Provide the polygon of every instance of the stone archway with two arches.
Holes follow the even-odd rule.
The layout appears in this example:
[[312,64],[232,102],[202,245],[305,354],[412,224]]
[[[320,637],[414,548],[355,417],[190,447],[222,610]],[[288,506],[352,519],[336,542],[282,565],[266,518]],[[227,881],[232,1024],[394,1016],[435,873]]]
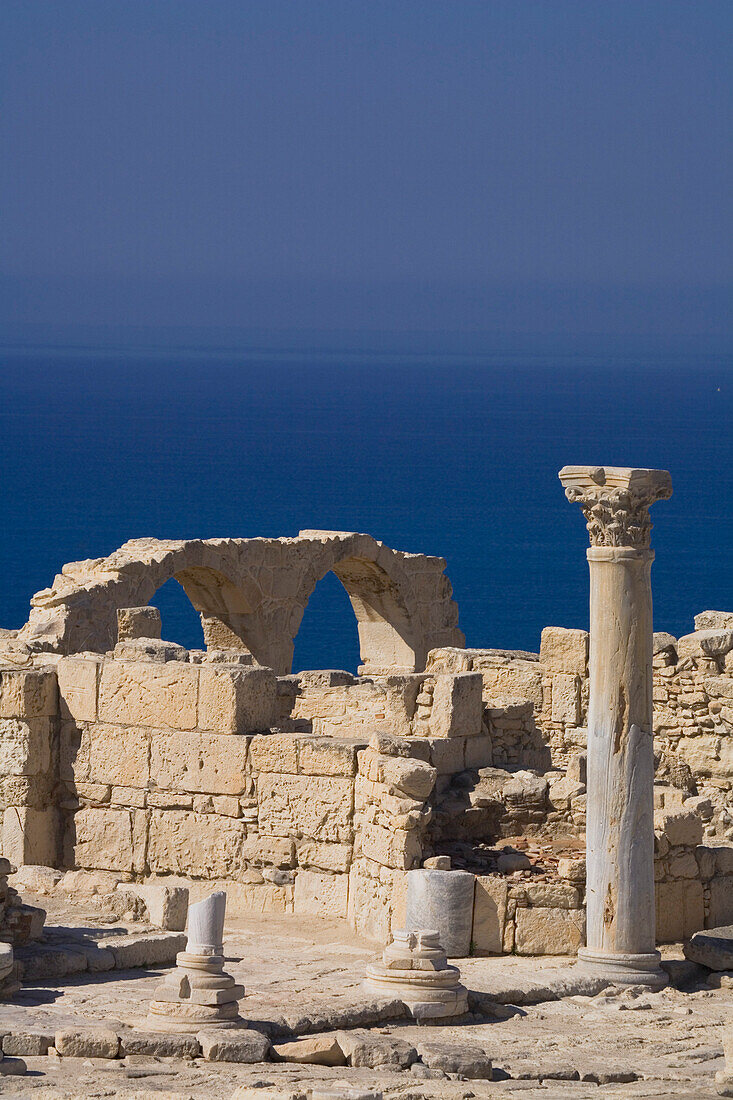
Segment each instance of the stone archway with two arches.
[[330,571],[338,577],[348,594],[357,622],[363,673],[372,674],[423,670],[429,649],[444,646],[463,646],[464,638],[458,627],[458,611],[442,558],[393,550],[366,534],[308,530],[293,538],[218,539],[173,541],[150,539],[130,540],[108,557],[67,564],[48,589],[33,596],[30,617],[17,638],[31,650],[59,652],[110,651],[116,642],[116,613],[119,608],[146,605],[165,581],[175,577],[201,616],[207,648],[239,649],[251,653],[255,660],[283,675],[291,671],[294,643],[308,600],[318,582]]

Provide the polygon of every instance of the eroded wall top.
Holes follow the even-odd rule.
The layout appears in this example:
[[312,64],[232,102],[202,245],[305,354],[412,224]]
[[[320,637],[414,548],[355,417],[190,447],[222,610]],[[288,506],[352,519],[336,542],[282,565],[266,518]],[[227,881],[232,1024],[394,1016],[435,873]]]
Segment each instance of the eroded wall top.
[[394,551],[366,534],[307,530],[295,538],[180,540],[135,539],[128,542],[107,557],[66,564],[51,586],[32,597],[30,618],[15,641],[32,652],[106,652],[116,644],[116,609],[147,604],[159,587],[172,577],[179,581],[202,619],[207,646],[247,650],[261,663],[282,674],[291,671],[294,641],[309,597],[320,579],[332,570],[345,586],[357,619],[364,672],[423,669],[430,648],[464,645],[444,558]]

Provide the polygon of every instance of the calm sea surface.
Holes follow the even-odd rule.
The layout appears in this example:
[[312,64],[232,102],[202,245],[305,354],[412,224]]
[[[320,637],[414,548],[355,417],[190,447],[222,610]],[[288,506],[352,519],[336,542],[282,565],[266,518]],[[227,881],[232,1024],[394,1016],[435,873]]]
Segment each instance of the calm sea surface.
[[[733,610],[733,368],[721,356],[511,356],[452,358],[140,350],[120,352],[83,348],[2,351],[0,422],[2,537],[0,541],[0,626],[18,627],[27,619],[29,598],[68,561],[105,555],[130,537],[294,536],[301,527],[367,531],[394,548],[445,556],[468,645],[537,649],[542,625],[588,626],[586,532],[580,510],[566,502],[556,474],[561,465],[585,463],[669,468],[675,496],[653,508],[655,626],[678,635],[691,631],[693,614],[705,608]],[[346,594],[333,574],[317,586],[296,641],[296,667],[357,668],[356,624]],[[158,592],[166,637],[191,646],[203,644],[198,618],[175,581]]]

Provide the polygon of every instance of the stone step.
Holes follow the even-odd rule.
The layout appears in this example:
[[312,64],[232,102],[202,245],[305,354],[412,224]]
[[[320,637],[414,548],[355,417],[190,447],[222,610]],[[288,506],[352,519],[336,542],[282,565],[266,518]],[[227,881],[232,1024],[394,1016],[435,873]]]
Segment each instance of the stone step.
[[56,985],[63,979],[88,971],[93,972],[148,967],[157,968],[173,964],[179,951],[185,949],[186,934],[170,932],[134,934],[122,936],[100,936],[97,929],[90,929],[86,937],[81,929],[79,935],[60,942],[56,939],[53,944],[34,943],[16,949],[15,957],[19,970],[19,978],[25,984],[33,983],[44,984],[51,980]]

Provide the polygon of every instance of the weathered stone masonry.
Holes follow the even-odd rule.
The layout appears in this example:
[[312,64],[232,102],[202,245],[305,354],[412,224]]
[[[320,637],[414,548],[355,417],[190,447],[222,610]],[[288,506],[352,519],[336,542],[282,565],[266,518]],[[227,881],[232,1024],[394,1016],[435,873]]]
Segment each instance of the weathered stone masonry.
[[[383,929],[391,907],[394,879],[422,861],[422,836],[432,813],[427,805],[439,772],[490,762],[490,746],[483,726],[480,678],[472,674],[394,677],[372,682],[329,673],[307,674],[278,679],[270,669],[217,662],[130,660],[90,654],[57,658],[54,669],[3,671],[4,698],[26,699],[26,710],[43,705],[57,715],[4,721],[5,761],[16,760],[25,785],[5,777],[4,849],[16,863],[38,862],[146,877],[168,875],[231,881],[244,905],[347,917],[350,887],[354,898],[374,880],[388,885],[384,908],[352,906],[354,924]],[[301,731],[319,696],[329,699],[337,684],[371,700],[368,734],[335,737]],[[419,690],[429,679],[432,692],[430,718],[417,717]],[[284,700],[299,717],[290,719]]]
[[[393,647],[377,656],[367,629],[365,666],[386,665],[368,676],[329,671],[289,674],[289,659],[267,668],[254,647],[211,628],[208,652],[189,652],[156,638],[155,614],[123,613],[117,647],[106,626],[97,651],[73,651],[102,594],[117,616],[120,578],[128,604],[171,570],[178,550],[146,539],[116,572],[107,564],[74,569],[71,589],[34,619],[15,637],[6,633],[0,680],[0,788],[3,854],[14,863],[114,871],[122,880],[225,883],[234,907],[343,917],[379,942],[401,921],[406,871],[443,852],[477,873],[474,921],[474,951],[574,952],[583,941],[584,867],[579,855],[585,826],[585,752],[588,693],[588,633],[547,627],[538,654],[462,648],[441,560],[395,554],[411,571],[413,589],[424,574],[428,592],[444,592],[437,619],[419,609],[435,596],[414,594],[412,618],[399,629],[410,638],[410,661]],[[655,634],[654,678],[657,940],[675,940],[705,925],[733,921],[733,759],[733,615],[706,612],[686,639]],[[308,533],[298,544],[297,554],[326,553],[321,563],[345,552],[387,561],[379,545],[365,536]],[[500,854],[503,842],[530,846],[532,869]]]
[[423,669],[428,651],[438,645],[463,644],[450,583],[444,574],[445,559],[394,551],[367,535],[339,532],[305,531],[291,539],[132,540],[108,557],[66,564],[51,586],[32,597],[30,618],[17,639],[22,649],[52,652],[110,651],[117,639],[117,609],[147,605],[157,589],[172,577],[179,581],[201,617],[208,648],[234,648],[253,654],[257,661],[281,674],[290,672],[294,640],[309,598],[319,580],[332,570],[346,587],[356,617],[365,672]]

